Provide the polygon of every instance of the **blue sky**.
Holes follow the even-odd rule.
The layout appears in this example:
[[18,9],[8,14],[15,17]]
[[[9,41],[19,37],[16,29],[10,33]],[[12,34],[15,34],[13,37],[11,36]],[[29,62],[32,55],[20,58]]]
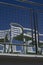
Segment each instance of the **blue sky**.
[[[0,29],[5,29],[5,27],[8,28],[8,27],[6,27],[6,26],[8,26],[8,25],[12,21],[10,18],[13,18],[16,14],[13,14],[14,8],[13,7],[9,7],[5,5],[5,6],[4,5],[0,5],[0,15],[1,17],[0,18],[1,21],[0,21],[1,24],[0,25],[1,26]],[[25,6],[29,8],[40,9],[40,10],[43,10],[43,7],[33,6],[25,3],[20,3],[20,2],[18,2],[17,0],[0,0],[0,2],[7,2],[7,3],[17,4],[17,5]],[[26,20],[28,20],[28,18],[26,18],[26,17],[29,17],[29,15],[26,15],[26,17],[23,15],[24,12],[23,13],[20,13],[21,11],[19,11],[19,9],[18,9],[18,12],[16,12],[17,14],[20,13],[19,15],[19,17],[22,16],[20,14],[22,14],[23,15],[23,17],[21,17],[23,19],[23,17],[26,18]],[[41,0],[29,0],[34,2],[41,3],[43,4],[43,0],[41,1]],[[38,13],[38,15],[39,17],[42,17],[42,18],[40,18],[41,21],[43,20],[43,14],[40,14]],[[27,23],[27,26],[28,26],[28,22],[25,22],[25,24]],[[27,11],[27,13],[26,14],[29,14],[27,10],[25,12]],[[20,10],[24,11],[23,9],[20,9]],[[3,25],[5,24],[6,26]],[[3,22],[4,24],[2,24]],[[3,28],[2,26],[4,26]],[[14,22],[14,19],[13,19]],[[8,17],[10,17],[8,18]],[[18,17],[17,18],[18,19]],[[19,20],[20,21],[20,19]],[[4,21],[2,22],[2,21]],[[30,24],[30,22],[29,23]],[[39,28],[41,28],[39,27]],[[39,15],[40,15],[40,16]],[[38,19],[39,20],[39,19]],[[8,22],[9,22],[9,23]],[[40,22],[39,23],[40,23]],[[23,23],[22,23],[23,24]],[[41,24],[42,25],[42,24]]]
[[[15,22],[20,24],[24,27],[29,27],[30,29],[31,25],[30,19],[29,15],[30,17],[29,10],[24,8],[25,9],[14,7],[3,5],[0,4],[0,29],[9,29],[10,27],[10,25],[9,25],[11,22]],[[43,10],[43,7],[41,6],[33,6],[25,3],[21,3],[15,0],[0,0],[0,2],[5,2],[14,4],[24,6],[30,8],[34,8],[35,10],[38,9]],[[42,33],[43,33],[43,13],[39,13],[38,11],[38,18],[39,32]],[[39,3],[42,3],[43,5],[43,0],[42,1],[40,0],[29,0],[31,1]],[[24,23],[24,21],[25,21],[25,22]]]

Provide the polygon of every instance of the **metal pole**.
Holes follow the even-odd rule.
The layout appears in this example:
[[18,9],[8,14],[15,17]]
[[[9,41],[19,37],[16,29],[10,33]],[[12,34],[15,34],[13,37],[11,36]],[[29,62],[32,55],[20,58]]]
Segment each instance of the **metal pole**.
[[[23,38],[24,45],[26,45],[26,40],[27,39]],[[24,46],[24,50],[23,48],[24,51],[24,54],[26,54],[26,46]]]
[[32,37],[32,45],[34,43],[33,40],[33,27],[32,16],[33,11],[34,10],[30,9],[30,17],[31,27],[32,31],[31,29]]
[[[12,40],[11,35],[10,35],[10,42],[11,46],[10,44],[11,48],[11,54],[13,52],[12,47]],[[11,30],[10,28],[10,34],[11,34]],[[11,27],[11,25],[9,26]]]
[[35,10],[33,10],[33,14],[34,26],[34,31],[35,37],[35,41],[36,53],[37,55],[37,40],[36,37],[37,39],[36,34],[36,23],[35,18],[36,14],[35,16]]
[[36,12],[36,23],[37,35],[37,50],[38,50],[39,38],[39,33],[38,26],[38,22],[37,11]]
[[[6,52],[6,48],[5,39],[4,37],[4,53]],[[4,36],[5,36],[5,30],[4,32]]]

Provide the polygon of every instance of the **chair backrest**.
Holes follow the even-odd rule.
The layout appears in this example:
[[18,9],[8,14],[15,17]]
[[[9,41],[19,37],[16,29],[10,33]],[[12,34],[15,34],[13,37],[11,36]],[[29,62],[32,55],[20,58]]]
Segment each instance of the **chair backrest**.
[[22,34],[23,32],[23,27],[20,25],[16,23],[12,23],[10,24],[11,28],[11,38],[14,37],[16,37]]

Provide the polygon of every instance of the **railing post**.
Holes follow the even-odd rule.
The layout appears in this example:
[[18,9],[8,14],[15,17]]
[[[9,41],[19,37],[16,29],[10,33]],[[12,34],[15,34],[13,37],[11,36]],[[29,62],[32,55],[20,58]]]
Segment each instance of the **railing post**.
[[33,15],[34,25],[33,23],[34,27],[34,31],[35,37],[35,41],[36,53],[37,55],[37,40],[36,33],[37,35],[36,30],[37,32],[36,27],[36,19],[35,10],[33,10]]
[[[5,37],[4,40],[4,54],[6,52],[6,48]],[[3,33],[5,34],[5,32]],[[4,35],[4,36],[5,36],[6,35]]]

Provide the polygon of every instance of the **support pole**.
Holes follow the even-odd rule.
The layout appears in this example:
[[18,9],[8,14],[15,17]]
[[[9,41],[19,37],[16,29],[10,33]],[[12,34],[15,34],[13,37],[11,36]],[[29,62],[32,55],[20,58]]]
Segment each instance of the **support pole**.
[[[11,28],[10,30],[10,42],[11,46],[10,44],[11,50],[11,54],[13,52],[12,47],[12,41],[11,32]],[[11,25],[9,26],[11,27]]]
[[35,22],[36,18],[35,15],[36,17],[35,12],[35,10],[33,10],[33,15],[34,25],[33,23],[34,27],[34,31],[35,37],[35,41],[36,53],[37,55],[37,42],[36,31],[36,20]]
[[[4,37],[4,54],[6,52],[6,48],[5,39]],[[4,35],[5,37],[5,33],[4,31]]]
[[33,11],[34,10],[30,9],[30,17],[31,27],[32,31],[31,29],[32,39],[32,45],[34,43],[33,40],[33,26],[32,15]]

